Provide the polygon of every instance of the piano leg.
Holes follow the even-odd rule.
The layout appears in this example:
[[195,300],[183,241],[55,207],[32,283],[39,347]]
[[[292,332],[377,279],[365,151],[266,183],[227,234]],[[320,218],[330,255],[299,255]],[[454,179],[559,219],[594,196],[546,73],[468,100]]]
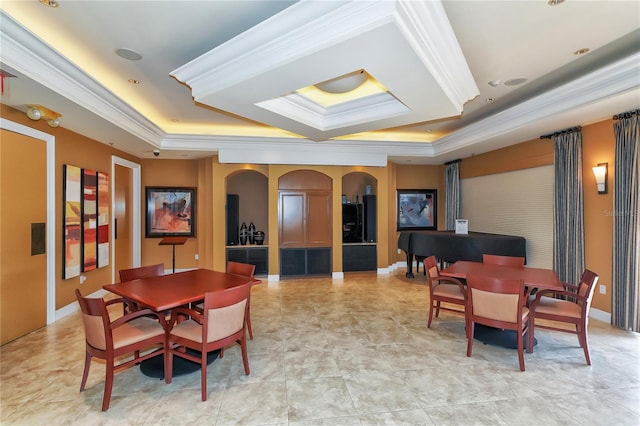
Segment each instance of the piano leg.
[[407,270],[406,275],[405,273],[406,278],[414,278],[414,275],[412,271],[413,259],[413,253],[406,253],[407,261]]

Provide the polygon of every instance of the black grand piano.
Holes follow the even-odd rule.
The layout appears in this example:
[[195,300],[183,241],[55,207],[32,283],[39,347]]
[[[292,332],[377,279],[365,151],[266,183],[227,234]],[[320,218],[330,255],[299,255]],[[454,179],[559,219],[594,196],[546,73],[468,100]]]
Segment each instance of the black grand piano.
[[524,257],[526,258],[526,241],[524,237],[488,233],[472,232],[465,234],[457,234],[453,231],[401,231],[398,242],[398,248],[405,252],[407,260],[407,270],[406,277],[411,278],[415,277],[412,271],[414,257],[419,260],[432,255],[442,262],[453,263],[460,260],[481,262],[483,253],[489,254]]

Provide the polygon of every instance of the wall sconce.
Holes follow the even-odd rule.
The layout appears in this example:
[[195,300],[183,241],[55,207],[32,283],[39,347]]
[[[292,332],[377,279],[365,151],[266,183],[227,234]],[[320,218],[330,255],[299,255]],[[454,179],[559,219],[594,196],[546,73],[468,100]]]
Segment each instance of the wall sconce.
[[607,187],[608,163],[599,163],[598,165],[593,167],[593,171],[596,181],[598,194],[608,194]]
[[26,113],[29,118],[36,121],[42,118],[46,120],[47,124],[51,127],[59,127],[59,119],[62,115],[41,105],[34,104],[32,105],[27,105],[28,108]]

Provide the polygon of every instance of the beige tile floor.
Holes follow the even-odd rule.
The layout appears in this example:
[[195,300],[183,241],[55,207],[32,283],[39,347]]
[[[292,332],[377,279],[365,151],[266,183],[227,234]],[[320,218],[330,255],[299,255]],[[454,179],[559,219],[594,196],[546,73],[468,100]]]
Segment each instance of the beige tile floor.
[[592,366],[587,366],[575,335],[540,330],[536,335],[539,342],[534,353],[525,355],[527,372],[519,372],[516,351],[475,343],[472,357],[467,357],[462,317],[445,314],[434,322],[431,329],[426,328],[428,293],[423,276],[409,281],[400,269],[389,276],[353,274],[338,282],[325,278],[291,280],[254,287],[252,295],[253,340],[248,343],[251,375],[244,375],[238,346],[226,350],[224,359],[213,362],[208,373],[208,401],[200,401],[199,372],[175,378],[173,384],[143,376],[137,367],[121,372],[116,376],[110,410],[100,412],[105,366],[94,360],[85,392],[79,392],[84,350],[84,333],[77,313],[1,347],[0,425],[98,425],[119,424],[152,425],[200,424],[221,425],[553,425],[640,425],[640,335],[619,330],[593,319],[589,328]]

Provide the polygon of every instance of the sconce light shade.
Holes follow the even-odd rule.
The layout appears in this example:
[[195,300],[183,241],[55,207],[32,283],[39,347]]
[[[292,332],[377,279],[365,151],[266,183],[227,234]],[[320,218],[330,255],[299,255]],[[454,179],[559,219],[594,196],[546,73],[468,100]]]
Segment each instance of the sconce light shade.
[[29,118],[36,121],[40,119],[42,115],[41,116],[41,111],[37,108],[32,106],[28,108],[27,113],[28,118]]
[[59,119],[62,115],[43,106],[34,104],[35,105],[28,105],[27,114],[28,118],[36,121],[42,118],[46,120],[47,124],[51,127],[58,127],[60,123]]
[[593,167],[593,171],[595,178],[597,186],[597,190],[599,194],[608,194],[607,185],[608,163],[599,163],[598,165]]

